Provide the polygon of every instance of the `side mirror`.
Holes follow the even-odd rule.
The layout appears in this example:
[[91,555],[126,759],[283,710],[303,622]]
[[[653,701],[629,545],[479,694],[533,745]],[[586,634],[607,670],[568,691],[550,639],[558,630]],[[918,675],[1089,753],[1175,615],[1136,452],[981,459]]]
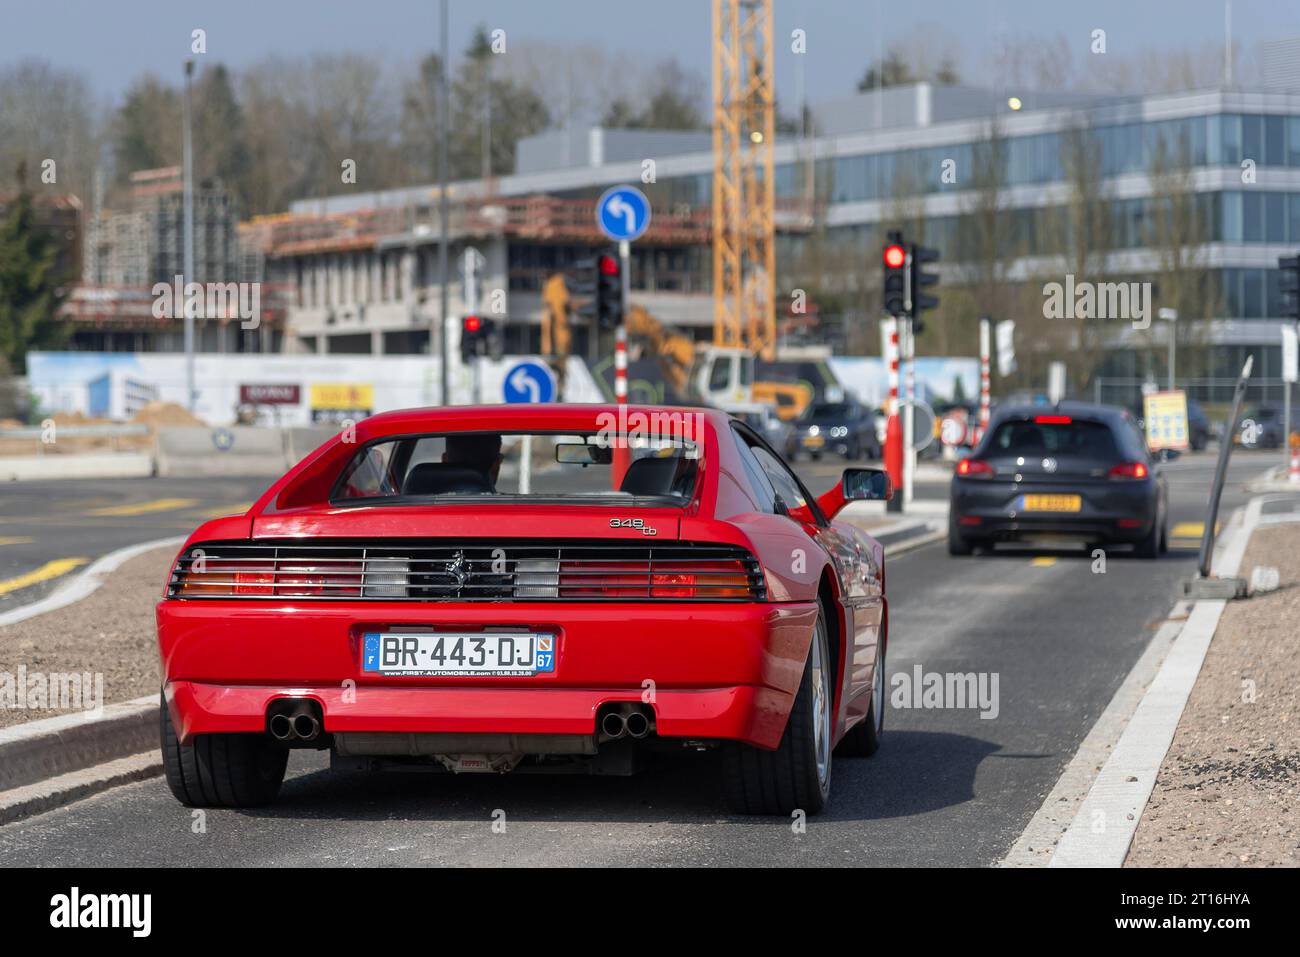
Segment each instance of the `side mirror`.
[[893,487],[887,472],[881,469],[865,468],[853,468],[844,470],[841,481],[842,493],[846,501],[872,500],[887,501],[891,499],[893,494]]
[[892,498],[894,489],[888,475],[884,470],[869,468],[852,468],[844,470],[840,482],[817,499],[821,511],[830,519],[852,501],[887,501]]

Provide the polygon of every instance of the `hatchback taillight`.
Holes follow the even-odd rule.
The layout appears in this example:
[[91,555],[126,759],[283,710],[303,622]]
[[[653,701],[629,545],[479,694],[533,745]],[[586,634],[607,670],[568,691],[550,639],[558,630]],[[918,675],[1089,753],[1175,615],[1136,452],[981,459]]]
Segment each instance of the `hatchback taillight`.
[[1150,472],[1144,463],[1135,462],[1117,464],[1109,470],[1108,477],[1112,479],[1122,479],[1135,480],[1147,478]]
[[963,458],[957,463],[956,474],[962,477],[976,479],[988,479],[994,476],[994,468],[987,462],[982,460]]

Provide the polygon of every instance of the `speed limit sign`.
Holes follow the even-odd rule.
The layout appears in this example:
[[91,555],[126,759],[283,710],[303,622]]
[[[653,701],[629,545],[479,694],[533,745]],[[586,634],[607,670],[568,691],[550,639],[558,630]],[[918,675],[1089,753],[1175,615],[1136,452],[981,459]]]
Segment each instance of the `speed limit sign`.
[[958,447],[968,444],[968,416],[966,410],[956,409],[948,412],[943,415],[940,426],[940,437],[942,444],[948,447]]

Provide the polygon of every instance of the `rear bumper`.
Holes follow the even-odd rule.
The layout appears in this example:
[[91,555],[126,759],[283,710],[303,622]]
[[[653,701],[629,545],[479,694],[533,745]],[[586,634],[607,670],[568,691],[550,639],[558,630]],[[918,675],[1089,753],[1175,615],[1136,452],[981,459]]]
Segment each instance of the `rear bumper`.
[[[267,705],[279,697],[308,697],[321,703],[325,731],[594,734],[599,707],[610,702],[645,702],[653,709],[660,737],[739,740],[770,749],[779,743],[803,670],[816,611],[813,604],[510,604],[302,603],[275,607],[258,601],[167,601],[159,603],[157,614],[167,705],[182,741],[203,733],[264,731]],[[381,676],[359,670],[363,632],[408,626],[461,630],[488,627],[527,627],[555,631],[558,640],[555,672],[526,678],[444,678]]]
[[[1159,491],[1154,480],[1092,484],[1083,486],[1019,485],[1007,482],[953,479],[949,517],[959,535],[969,541],[1011,541],[1041,536],[1059,536],[1099,542],[1134,543],[1145,537],[1158,519]],[[1018,508],[1020,497],[1026,493],[1079,495],[1081,500],[1079,512],[1026,512]]]

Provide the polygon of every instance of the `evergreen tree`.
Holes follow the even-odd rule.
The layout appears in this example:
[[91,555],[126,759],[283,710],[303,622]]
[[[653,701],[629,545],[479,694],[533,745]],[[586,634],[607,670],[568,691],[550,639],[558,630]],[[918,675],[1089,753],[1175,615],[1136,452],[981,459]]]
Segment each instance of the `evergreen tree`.
[[64,296],[64,280],[57,268],[58,248],[54,239],[36,223],[32,196],[26,187],[24,169],[20,166],[17,176],[20,187],[0,222],[0,353],[14,369],[24,370],[26,353],[31,349],[55,347],[62,344],[67,334],[66,324],[55,316]]

